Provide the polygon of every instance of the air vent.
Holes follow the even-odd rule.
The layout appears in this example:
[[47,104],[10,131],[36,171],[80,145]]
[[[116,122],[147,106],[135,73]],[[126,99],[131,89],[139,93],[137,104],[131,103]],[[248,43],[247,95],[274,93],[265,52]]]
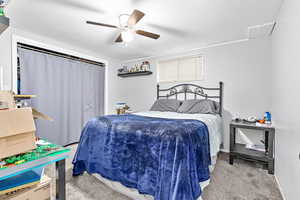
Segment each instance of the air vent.
[[274,22],[270,23],[268,23],[261,25],[259,25],[248,27],[248,38],[251,39],[262,38],[271,36],[275,27],[276,23]]

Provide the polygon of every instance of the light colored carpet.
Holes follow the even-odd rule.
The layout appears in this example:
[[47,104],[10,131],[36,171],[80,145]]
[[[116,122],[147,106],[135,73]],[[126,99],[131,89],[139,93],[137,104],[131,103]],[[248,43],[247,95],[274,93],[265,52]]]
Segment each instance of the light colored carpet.
[[[268,174],[266,170],[261,169],[260,166],[244,161],[238,160],[235,161],[234,165],[228,165],[227,154],[221,154],[218,159],[215,169],[212,175],[210,184],[204,191],[202,196],[203,200],[282,200],[277,184],[275,180],[274,176]],[[72,177],[72,170],[71,159],[67,159],[67,200],[130,200],[129,198],[112,190],[103,184],[94,177],[87,174],[77,177]],[[51,166],[46,169],[46,174],[52,177],[55,175],[54,166]]]

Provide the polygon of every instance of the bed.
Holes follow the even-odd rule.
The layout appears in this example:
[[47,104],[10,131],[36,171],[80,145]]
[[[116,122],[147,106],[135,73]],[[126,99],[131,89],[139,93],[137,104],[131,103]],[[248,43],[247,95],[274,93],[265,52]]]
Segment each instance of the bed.
[[[217,114],[191,114],[171,112],[150,111],[118,116],[113,115],[95,118],[90,121],[83,130],[78,148],[73,162],[74,166],[73,171],[74,176],[87,172],[93,175],[106,185],[119,192],[133,199],[144,200],[167,200],[172,199],[177,200],[200,200],[203,189],[209,184],[210,174],[214,168],[214,164],[222,142],[222,107],[223,85],[221,82],[218,88],[207,88],[192,84],[182,84],[166,89],[161,89],[157,86],[157,99],[177,99],[182,97],[185,100],[193,98],[216,99],[218,103],[219,107]],[[213,95],[214,92],[218,94]]]

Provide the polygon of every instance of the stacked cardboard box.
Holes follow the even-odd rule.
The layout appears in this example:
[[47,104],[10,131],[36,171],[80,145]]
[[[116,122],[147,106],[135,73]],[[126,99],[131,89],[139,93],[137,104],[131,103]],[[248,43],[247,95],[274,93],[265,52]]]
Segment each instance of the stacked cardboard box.
[[0,159],[26,152],[36,148],[35,141],[35,131],[36,131],[31,108],[20,108],[16,109],[0,110]]
[[52,119],[36,110],[29,107],[25,108],[17,108],[15,102],[13,93],[9,91],[0,91],[0,160],[7,157],[19,154],[24,153],[31,150],[36,148],[35,139],[35,133],[36,129],[34,121],[34,118],[40,118],[50,120]]
[[[51,118],[30,107],[21,108],[17,108],[15,101],[15,96],[13,92],[7,91],[0,91],[0,161],[8,157],[28,152],[36,148],[36,140],[35,133],[36,129],[34,119],[39,118],[48,120],[52,120]],[[18,187],[8,187],[8,191],[12,191],[13,195],[5,195],[5,199],[19,200],[24,199],[33,200],[37,200],[50,199],[50,184],[47,178],[43,181],[39,182],[40,175],[30,182],[29,180],[21,182],[25,178],[27,180],[26,173],[18,175],[15,180],[21,180],[20,183],[26,182],[26,184],[20,184],[14,183],[10,184],[13,186],[14,184]],[[20,190],[21,188],[26,188]]]
[[0,159],[22,153],[31,150],[35,148],[35,126],[34,122],[31,108],[16,108],[15,102],[14,100],[13,93],[8,91],[0,91],[0,101],[3,106],[0,112]]

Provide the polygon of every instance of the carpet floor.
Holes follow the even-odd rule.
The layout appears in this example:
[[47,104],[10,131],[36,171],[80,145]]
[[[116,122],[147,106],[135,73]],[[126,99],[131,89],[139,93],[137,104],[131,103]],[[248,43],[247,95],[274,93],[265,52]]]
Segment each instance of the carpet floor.
[[[203,200],[283,200],[280,193],[276,182],[274,176],[268,174],[266,170],[262,169],[261,166],[241,160],[235,160],[234,165],[229,165],[227,155],[223,153],[219,155],[215,169],[212,174],[211,178],[211,182],[208,187],[205,188],[202,195]],[[110,189],[110,188],[103,184],[94,177],[87,174],[77,177],[72,177],[72,169],[71,158],[67,162],[67,175],[66,173],[67,184],[66,188],[67,192],[67,200],[130,200],[129,198]],[[55,173],[54,166],[51,166],[46,169],[46,174],[51,177],[54,177]],[[53,186],[54,184],[54,178],[53,180]]]

